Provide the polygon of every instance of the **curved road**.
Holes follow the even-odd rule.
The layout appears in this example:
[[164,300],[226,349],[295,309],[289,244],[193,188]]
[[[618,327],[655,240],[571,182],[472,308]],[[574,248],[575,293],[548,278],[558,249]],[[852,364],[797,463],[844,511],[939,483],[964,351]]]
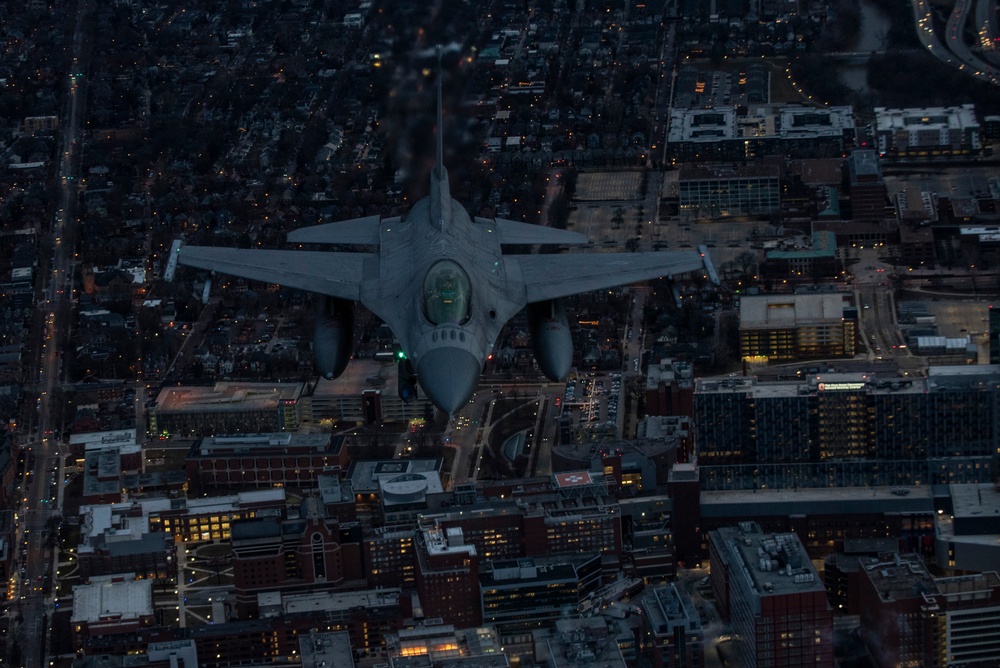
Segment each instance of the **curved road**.
[[979,28],[980,40],[983,40],[983,33],[996,35],[996,0],[956,0],[948,19],[943,43],[934,30],[932,9],[928,0],[911,0],[917,34],[924,47],[941,61],[969,75],[996,85],[1000,85],[1000,70],[973,53],[969,45],[964,41],[964,29],[975,8],[976,24]]

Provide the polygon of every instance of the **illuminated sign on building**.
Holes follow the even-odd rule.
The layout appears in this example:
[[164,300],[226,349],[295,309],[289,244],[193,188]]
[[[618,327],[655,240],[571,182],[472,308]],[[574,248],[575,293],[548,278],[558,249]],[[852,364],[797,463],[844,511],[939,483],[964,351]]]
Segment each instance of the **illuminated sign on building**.
[[821,391],[853,390],[859,390],[865,387],[866,383],[862,382],[838,382],[836,383],[819,383],[818,388]]

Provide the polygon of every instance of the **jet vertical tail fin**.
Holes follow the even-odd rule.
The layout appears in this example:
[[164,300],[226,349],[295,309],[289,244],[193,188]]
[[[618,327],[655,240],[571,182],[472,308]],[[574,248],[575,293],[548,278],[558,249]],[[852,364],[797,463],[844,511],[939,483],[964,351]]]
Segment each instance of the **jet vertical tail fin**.
[[435,169],[437,172],[437,177],[442,180],[446,180],[446,173],[443,161],[443,106],[442,81],[443,73],[441,65],[441,54],[439,48],[438,55],[438,73],[437,88],[436,92],[437,96],[436,121],[437,130],[436,145],[436,158]]
[[430,184],[430,204],[431,222],[440,230],[444,230],[450,217],[450,190],[447,171],[443,161],[443,114],[441,53],[439,48],[438,53],[439,68],[437,85],[436,156],[436,161],[431,173]]

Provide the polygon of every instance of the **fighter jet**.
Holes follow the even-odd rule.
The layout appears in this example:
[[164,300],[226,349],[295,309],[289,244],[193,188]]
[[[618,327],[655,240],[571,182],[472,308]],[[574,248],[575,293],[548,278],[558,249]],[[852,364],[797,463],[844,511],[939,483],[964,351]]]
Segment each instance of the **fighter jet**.
[[314,334],[314,355],[318,373],[330,380],[343,373],[352,354],[354,303],[358,301],[390,327],[400,345],[399,395],[406,401],[417,395],[417,383],[433,404],[451,416],[468,402],[505,323],[526,306],[534,354],[542,372],[553,381],[564,380],[571,368],[573,353],[571,337],[561,297],[681,273],[703,270],[717,282],[705,249],[684,252],[512,254],[504,246],[588,245],[589,239],[575,232],[496,218],[471,217],[463,206],[450,196],[448,175],[443,160],[441,84],[437,90],[436,162],[431,171],[429,192],[402,217],[371,216],[298,229],[288,234],[289,243],[378,247],[378,252],[338,252],[318,250],[260,250],[178,245],[176,260],[182,265],[308,291],[320,296]]

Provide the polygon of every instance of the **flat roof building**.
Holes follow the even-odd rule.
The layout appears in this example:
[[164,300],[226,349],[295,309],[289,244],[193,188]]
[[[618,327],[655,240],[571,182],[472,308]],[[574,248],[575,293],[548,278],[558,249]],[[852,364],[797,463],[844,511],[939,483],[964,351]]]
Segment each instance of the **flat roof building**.
[[433,518],[423,518],[416,534],[416,586],[423,615],[428,618],[440,618],[447,623],[453,623],[459,626],[477,626],[482,623],[482,606],[479,584],[480,558],[474,545],[466,543],[461,527],[443,527]]
[[764,262],[760,265],[761,274],[776,281],[786,281],[790,283],[805,283],[814,284],[820,279],[841,278],[838,272],[837,247],[836,234],[831,231],[816,231],[811,236],[811,247],[774,250],[766,251]]
[[881,107],[874,108],[876,137],[880,155],[890,157],[933,157],[978,154],[981,148],[980,139],[980,126],[976,117],[974,104],[952,107],[941,107],[897,109]]
[[948,573],[993,570],[1000,562],[1000,490],[993,482],[977,484],[959,484],[949,485],[950,512],[935,514],[935,548],[938,566]]
[[577,610],[587,595],[597,589],[601,575],[601,559],[599,553],[486,561],[479,575],[483,623],[494,625],[504,636],[512,635],[552,623],[560,617]]
[[553,629],[542,629],[533,633],[535,665],[544,665],[551,668],[625,668],[629,665],[625,655],[634,662],[636,651],[635,635],[624,619],[606,619],[600,616],[560,619]]
[[780,171],[777,165],[744,165],[706,166],[686,163],[680,166],[678,181],[678,195],[681,216],[691,218],[720,218],[773,213],[779,211],[781,199]]
[[487,627],[457,628],[451,624],[426,622],[411,628],[402,629],[386,636],[386,650],[391,668],[506,668],[509,664],[507,655],[503,652],[502,641],[494,629]]
[[749,105],[742,114],[734,107],[703,109],[686,109],[675,107],[671,110],[667,142],[668,157],[672,162],[743,161],[770,155],[781,155],[794,158],[816,158],[839,157],[845,148],[853,144],[855,133],[855,125],[852,108],[848,106],[820,108],[781,104]]
[[398,375],[395,360],[384,362],[372,360],[352,360],[344,374],[333,381],[321,379],[309,388],[301,397],[303,421],[309,423],[343,422],[352,423],[397,422],[421,418],[435,408],[422,393],[410,402],[405,402],[397,395]]
[[917,554],[905,554],[886,561],[872,559],[864,562],[861,593],[861,635],[879,668],[903,665],[991,666],[1000,664],[1000,637],[996,632],[996,620],[1000,612],[1000,577],[995,570],[975,574],[941,578],[933,578]]
[[303,383],[250,383],[220,382],[210,387],[190,386],[165,387],[160,391],[154,404],[149,410],[149,431],[151,435],[187,438],[219,434],[260,433],[296,430],[300,422],[299,400],[303,390]]
[[755,522],[743,522],[737,526],[718,529],[710,533],[711,576],[723,618],[729,619],[733,627],[734,647],[742,665],[765,667],[833,666],[833,622],[824,587],[796,534],[765,534]]
[[153,580],[147,579],[136,580],[134,574],[125,574],[92,577],[90,584],[73,586],[73,609],[70,621],[73,630],[74,646],[83,651],[92,637],[131,636],[141,629],[155,625],[152,591]]
[[354,668],[355,664],[349,634],[345,631],[322,633],[311,630],[309,634],[303,634],[299,636],[299,652],[302,668],[319,668],[323,667]]
[[740,355],[745,361],[756,362],[762,361],[775,362],[836,357],[853,357],[855,350],[856,322],[848,317],[844,295],[836,294],[812,294],[744,296],[740,302]]
[[763,382],[751,377],[704,378],[695,382],[695,437],[704,489],[718,489],[715,484],[776,487],[831,485],[884,485],[983,482],[992,479],[993,460],[1000,444],[1000,427],[996,419],[1000,397],[1000,367],[985,365],[929,367],[927,377],[881,377],[871,373],[814,373],[789,381]]
[[690,362],[665,358],[656,363],[650,363],[647,370],[645,394],[647,416],[664,416],[693,415],[693,367]]
[[285,488],[269,489],[243,492],[227,496],[171,499],[166,498],[135,501],[148,518],[151,531],[163,531],[173,539],[188,542],[215,540],[228,540],[231,535],[231,523],[237,520],[261,517],[283,517],[285,513]]
[[677,588],[676,583],[664,586],[647,589],[639,600],[642,610],[642,630],[654,668],[696,667],[705,665],[702,652],[703,632],[699,613],[690,597]]
[[185,459],[185,469],[190,487],[197,492],[213,492],[282,486],[306,487],[315,485],[318,476],[325,472],[339,472],[346,469],[349,461],[346,437],[323,433],[317,434],[305,433],[275,432],[262,434],[231,434],[203,437],[193,443]]
[[81,576],[85,579],[95,576],[125,573],[134,573],[143,578],[165,579],[173,576],[175,553],[174,540],[167,541],[164,532],[150,532],[148,518],[132,504],[80,506],[80,544],[76,547]]

